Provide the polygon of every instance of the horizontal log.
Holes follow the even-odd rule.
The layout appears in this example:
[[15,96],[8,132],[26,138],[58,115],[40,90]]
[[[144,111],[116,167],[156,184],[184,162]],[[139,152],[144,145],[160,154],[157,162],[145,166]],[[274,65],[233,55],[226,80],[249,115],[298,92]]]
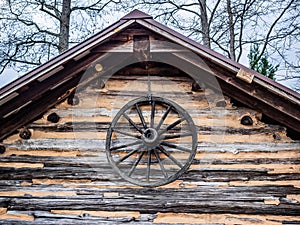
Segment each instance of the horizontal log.
[[[91,139],[93,140],[81,139],[37,139],[39,140],[30,139],[28,140],[16,141],[8,144],[4,143],[7,148],[13,148],[21,150],[51,150],[55,149],[58,151],[76,150],[87,151],[95,151],[104,152],[105,140],[99,140]],[[300,150],[300,142],[292,142],[288,143],[284,142],[274,143],[270,142],[252,143],[215,143],[203,142],[198,144],[197,148],[198,152],[221,152],[219,153],[230,152],[236,154],[240,152],[268,152],[289,151]]]
[[[220,107],[214,108],[197,108],[187,109],[188,112],[192,117],[197,116],[208,117],[210,116],[216,118],[222,118],[235,119],[242,118],[243,115],[247,114],[251,116],[254,120],[256,116],[259,117],[259,113],[250,109],[242,108],[238,110],[234,109],[227,108],[227,109]],[[110,116],[116,114],[119,110],[118,108],[110,109],[105,107],[95,108],[94,109],[95,105],[89,109],[88,107],[84,108],[85,107],[78,108],[62,107],[55,109],[49,110],[49,114],[53,112],[57,113],[61,118],[72,116],[76,117],[101,116]],[[165,112],[159,108],[156,112],[158,116],[163,114]],[[144,115],[149,115],[149,107],[147,111],[142,110]],[[130,115],[132,116],[136,116],[138,112],[131,112]],[[122,105],[125,105],[124,101],[122,101]],[[87,106],[89,105],[84,105]],[[48,124],[50,123],[45,123]]]
[[[46,167],[85,167],[100,168],[104,165],[108,163],[106,153],[99,153],[95,156],[70,157],[50,156],[14,156],[0,157],[0,163],[29,163],[42,164]],[[272,168],[279,165],[285,166],[286,165],[291,166],[295,165],[300,164],[300,158],[286,158],[282,159],[278,158],[268,158],[236,159],[223,159],[206,158],[202,159],[196,155],[196,158],[192,161],[193,168],[196,168],[198,165],[202,167],[215,165],[216,166],[220,165],[220,167],[224,165],[240,165],[240,168],[245,168],[242,166],[247,165],[251,167],[251,165],[256,166],[261,166],[267,168]],[[179,159],[179,155],[175,158]]]
[[234,195],[235,193],[239,193],[238,196],[243,198],[241,193],[243,193],[247,196],[256,196],[264,198],[268,198],[272,196],[283,197],[290,195],[296,195],[300,194],[300,189],[290,186],[282,186],[264,186],[250,187],[244,186],[236,187],[216,188],[213,186],[200,187],[188,188],[173,188],[175,187],[167,188],[160,188],[162,187],[154,188],[137,188],[139,187],[131,188],[121,188],[123,189],[116,188],[112,188],[108,190],[104,188],[81,188],[75,189],[78,195],[92,195],[97,193],[102,194],[108,191],[115,193],[118,193],[118,196],[147,195],[157,199],[164,198],[163,196],[167,195],[171,196],[171,195],[179,193],[180,196],[187,196],[193,197],[193,193],[195,193],[195,196],[199,196],[199,199],[204,196],[220,196],[221,199],[222,194],[227,195]]
[[[222,223],[226,221],[234,222],[238,224],[243,224],[247,221],[247,224],[255,224],[259,223],[262,225],[269,225],[271,221],[276,221],[276,224],[298,224],[300,220],[299,216],[263,215],[256,215],[234,214],[212,214],[190,213],[168,213],[146,214],[141,214],[140,218],[135,218],[131,220],[122,219],[118,218],[96,218],[91,216],[87,214],[83,214],[79,216],[65,215],[57,216],[51,213],[44,211],[35,211],[30,213],[35,216],[35,221],[22,221],[22,225],[34,225],[38,224],[53,225],[59,224],[64,225],[74,224],[75,225],[88,224],[95,225],[100,223],[105,225],[106,224],[124,224],[126,221],[126,224],[134,224],[149,225],[154,223],[161,224],[179,224],[177,223],[184,224],[208,224],[218,224]],[[2,223],[4,225],[19,225],[21,221],[7,220],[3,220]]]
[[[13,198],[9,199],[9,209],[12,210],[55,210],[53,209],[68,210],[71,208],[74,210],[92,210],[115,211],[136,211],[137,208],[142,213],[171,212],[202,213],[226,213],[266,214],[281,215],[299,215],[300,204],[292,204],[282,203],[278,205],[266,205],[263,201],[259,200],[242,201],[221,199],[222,196],[215,200],[209,199],[199,199],[191,194],[190,198],[171,198],[168,196],[164,195],[164,198],[156,199],[151,194],[150,198],[144,197],[133,196],[129,198],[125,197],[113,198],[99,198],[95,196],[95,198],[75,198],[77,199],[64,198],[47,199],[41,198]],[[0,198],[1,202],[8,201],[8,198],[4,199]]]
[[[108,128],[111,124],[108,122],[65,122],[67,123],[51,124],[30,124],[27,128],[49,133],[50,132],[107,132]],[[236,134],[243,135],[270,134],[281,133],[285,130],[278,126],[267,125],[262,127],[246,128],[240,128],[228,127],[224,126],[220,127],[216,126],[212,127],[208,126],[202,126],[196,125],[197,133],[200,135],[209,135],[207,134],[215,135],[219,134],[230,135]],[[119,124],[120,129],[126,130],[130,125],[126,123],[122,124]],[[136,125],[142,127],[141,123]]]
[[[76,225],[100,225],[98,224],[105,225],[123,224],[125,223],[130,225],[135,224],[147,225],[151,225],[154,223],[152,222],[135,221],[121,220],[121,221],[116,219],[114,220],[110,220],[109,218],[105,219],[99,219],[91,217],[92,218],[84,218],[86,217],[73,219],[65,218],[54,218],[50,216],[49,217],[45,217],[37,218],[36,220],[32,221],[22,221],[22,225],[58,225],[56,224],[63,225],[71,225],[69,224]],[[0,222],[3,225],[20,225],[20,221],[18,220],[4,220]]]
[[167,213],[158,213],[158,216],[155,218],[154,223],[183,224],[222,224],[226,223],[231,224],[242,224],[253,225],[258,224],[263,225],[267,225],[274,224],[272,225],[291,224],[299,224],[300,220],[300,216],[285,216],[263,215],[256,215],[234,214],[201,214]]
[[[73,179],[82,180],[109,181],[118,182],[122,179],[114,172],[109,164],[106,164],[99,168],[65,167],[44,167],[43,169],[29,168],[22,168],[18,169],[12,168],[1,168],[0,179],[15,180],[47,179],[56,179],[71,180]],[[291,173],[269,174],[266,169],[227,169],[205,168],[201,170],[189,170],[186,174],[182,175],[181,179],[195,182],[199,181],[212,182],[220,182],[243,181],[257,180],[262,181],[283,181],[300,179],[300,173]],[[156,175],[161,178],[160,172]],[[140,173],[138,169],[136,174]],[[143,169],[141,172],[146,172]]]
[[[252,199],[261,200],[269,199],[277,197],[286,198],[290,195],[295,196],[300,194],[300,189],[290,186],[285,186],[281,185],[275,186],[241,186],[225,187],[216,188],[213,186],[186,188],[143,188],[136,187],[130,188],[108,188],[78,187],[64,187],[56,185],[48,185],[44,184],[40,186],[36,185],[32,186],[20,187],[16,186],[13,191],[14,193],[21,192],[54,192],[75,192],[77,195],[61,196],[57,195],[49,196],[43,195],[36,198],[43,198],[47,199],[56,198],[66,198],[70,199],[77,198],[92,198],[96,197],[109,199],[114,198],[126,197],[128,198],[133,196],[137,198],[148,198],[159,199],[176,198],[176,195],[181,198],[185,195],[187,199],[191,198],[206,199],[214,199],[223,200],[232,198],[232,200],[248,200]],[[14,194],[8,197],[6,193],[0,197],[4,197],[15,198]],[[5,188],[0,186],[1,193],[5,193]],[[29,194],[26,198],[30,198]]]

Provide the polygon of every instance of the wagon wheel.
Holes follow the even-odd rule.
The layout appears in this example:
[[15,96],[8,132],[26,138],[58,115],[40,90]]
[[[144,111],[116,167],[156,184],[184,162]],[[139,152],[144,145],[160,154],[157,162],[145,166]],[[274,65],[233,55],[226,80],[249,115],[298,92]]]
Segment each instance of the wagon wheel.
[[150,101],[148,97],[142,97],[131,101],[121,108],[114,118],[108,130],[106,141],[106,151],[108,159],[114,170],[124,179],[134,184],[141,186],[152,187],[167,184],[175,180],[187,170],[191,163],[196,153],[197,143],[197,134],[195,126],[191,117],[184,109],[177,104],[169,100],[158,97],[151,97]]

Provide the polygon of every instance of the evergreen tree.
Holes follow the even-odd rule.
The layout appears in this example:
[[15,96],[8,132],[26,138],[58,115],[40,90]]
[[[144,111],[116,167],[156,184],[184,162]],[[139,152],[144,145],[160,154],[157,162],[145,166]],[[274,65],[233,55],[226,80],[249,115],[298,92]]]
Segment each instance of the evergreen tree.
[[261,58],[258,58],[260,54],[259,46],[258,44],[254,44],[250,49],[250,53],[248,55],[249,60],[249,64],[250,68],[266,76],[271,79],[275,80],[275,74],[278,69],[279,65],[279,64],[275,66],[272,65],[267,58],[268,57],[266,53],[263,54]]

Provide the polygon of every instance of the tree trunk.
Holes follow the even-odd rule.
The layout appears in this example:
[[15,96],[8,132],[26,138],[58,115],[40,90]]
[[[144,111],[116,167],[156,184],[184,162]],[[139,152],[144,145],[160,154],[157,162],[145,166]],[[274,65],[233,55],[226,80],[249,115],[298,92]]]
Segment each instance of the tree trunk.
[[69,36],[70,22],[71,4],[71,0],[63,0],[61,16],[60,21],[60,29],[59,40],[59,44],[58,48],[60,54],[61,53],[67,50],[69,46]]
[[227,0],[227,6],[228,20],[229,30],[230,36],[229,34],[230,41],[229,39],[230,45],[230,53],[229,57],[234,60],[236,60],[235,49],[235,34],[234,30],[233,15],[231,8],[231,0]]
[[199,0],[201,13],[201,17],[202,35],[202,39],[203,45],[207,46],[207,47],[211,48],[210,38],[209,37],[210,31],[209,26],[207,13],[206,6],[206,0]]

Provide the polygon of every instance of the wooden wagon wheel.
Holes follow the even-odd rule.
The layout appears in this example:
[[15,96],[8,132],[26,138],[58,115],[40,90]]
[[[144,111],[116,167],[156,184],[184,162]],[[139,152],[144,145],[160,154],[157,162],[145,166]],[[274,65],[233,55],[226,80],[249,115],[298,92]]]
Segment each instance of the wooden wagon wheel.
[[131,101],[121,108],[114,118],[108,130],[106,142],[106,151],[108,159],[114,170],[124,179],[136,185],[150,187],[165,185],[175,180],[187,170],[196,154],[197,142],[197,134],[195,126],[191,117],[181,106],[169,100],[159,97],[151,97],[151,101],[148,97],[142,97]]

